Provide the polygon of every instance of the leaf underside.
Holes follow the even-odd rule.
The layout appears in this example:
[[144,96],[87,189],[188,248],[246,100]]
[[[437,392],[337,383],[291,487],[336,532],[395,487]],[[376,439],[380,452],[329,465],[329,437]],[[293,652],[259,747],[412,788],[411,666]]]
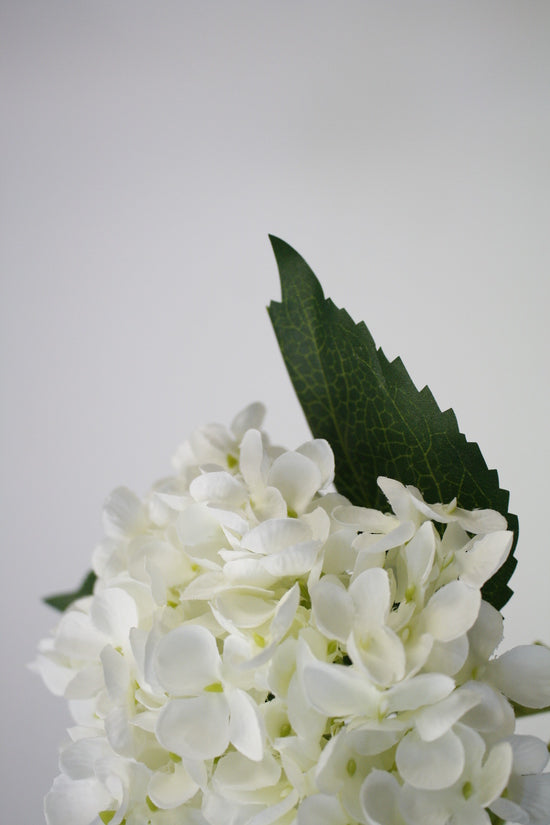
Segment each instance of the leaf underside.
[[271,302],[268,310],[288,372],[313,436],[328,440],[334,452],[336,467],[335,482],[337,490],[357,505],[386,510],[387,502],[377,484],[378,476],[386,476],[417,487],[428,502],[447,502],[457,497],[459,506],[466,509],[491,508],[503,514],[514,533],[514,542],[506,562],[484,586],[483,597],[499,610],[513,594],[508,583],[516,564],[513,554],[518,534],[518,518],[508,512],[509,493],[499,487],[497,471],[488,468],[477,444],[466,440],[451,409],[441,412],[428,387],[418,391],[399,357],[391,362],[375,344],[364,322],[356,324],[346,311],[324,297],[321,285],[304,259],[283,240],[270,236],[281,279],[282,302]]
[[79,598],[92,595],[94,584],[96,580],[96,575],[93,571],[89,571],[81,583],[80,587],[76,591],[50,596],[43,599],[44,602],[55,609],[62,612],[73,602]]

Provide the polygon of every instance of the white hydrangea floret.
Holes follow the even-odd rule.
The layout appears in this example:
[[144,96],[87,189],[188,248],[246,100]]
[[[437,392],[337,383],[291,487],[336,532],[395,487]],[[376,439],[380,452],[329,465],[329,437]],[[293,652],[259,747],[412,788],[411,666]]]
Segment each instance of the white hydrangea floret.
[[75,721],[60,757],[60,772],[44,802],[47,825],[474,825],[489,825],[490,816],[511,817],[523,825],[550,824],[545,745],[539,739],[515,735],[514,705],[540,709],[550,705],[550,652],[544,646],[521,646],[498,656],[494,653],[502,638],[502,616],[483,599],[481,589],[507,558],[513,538],[502,516],[491,510],[462,510],[455,502],[429,504],[416,488],[385,477],[377,480],[388,500],[388,513],[358,506],[333,490],[334,458],[328,442],[317,438],[292,450],[272,446],[262,427],[265,408],[256,402],[237,415],[229,428],[214,423],[196,430],[174,456],[175,475],[158,482],[144,499],[121,487],[108,498],[104,513],[105,538],[93,552],[94,593],[71,604],[48,639],[42,642],[34,665],[51,691],[66,698]]

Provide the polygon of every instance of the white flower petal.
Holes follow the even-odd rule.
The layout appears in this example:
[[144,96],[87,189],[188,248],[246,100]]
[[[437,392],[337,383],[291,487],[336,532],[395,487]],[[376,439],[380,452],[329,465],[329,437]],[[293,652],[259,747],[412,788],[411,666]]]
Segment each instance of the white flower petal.
[[92,623],[90,616],[75,609],[69,609],[62,616],[56,631],[55,647],[58,652],[73,659],[80,660],[98,660],[102,649],[109,640],[106,635],[97,629]]
[[529,815],[529,825],[547,825],[549,816],[550,806],[550,773],[531,775],[516,778],[516,781],[513,793],[519,790],[519,798],[521,806]]
[[475,623],[468,632],[468,636],[470,652],[473,658],[481,663],[485,664],[500,643],[503,637],[503,619],[502,614],[486,601],[482,600],[479,613]]
[[423,626],[436,640],[446,642],[455,639],[470,629],[476,620],[479,611],[481,600],[481,593],[460,581],[454,581],[438,589],[429,600],[422,613]]
[[201,503],[194,502],[185,508],[184,512],[179,516],[176,522],[176,528],[179,538],[185,546],[191,548],[211,541],[216,538],[220,539],[220,526],[212,511],[208,507]]
[[329,639],[335,639],[344,643],[349,635],[352,626],[353,612],[353,606],[351,598],[344,586],[336,576],[327,575],[321,578],[311,590],[312,608],[315,621],[322,633]]
[[362,784],[360,794],[360,801],[363,812],[369,825],[399,825],[397,806],[400,791],[400,787],[395,777],[385,771],[373,769]]
[[98,760],[106,759],[111,752],[110,748],[105,738],[101,736],[93,736],[95,737],[81,739],[74,742],[61,750],[59,760],[59,764],[60,768],[65,775],[71,779],[85,779],[94,776],[94,767]]
[[501,514],[494,510],[486,509],[481,509],[470,511],[463,510],[457,507],[452,514],[457,520],[460,526],[469,533],[490,533],[494,531],[504,531],[507,527],[507,521]]
[[240,482],[228,472],[221,471],[219,472],[207,472],[195,478],[190,484],[189,491],[192,497],[198,502],[202,502],[223,503],[224,506],[229,508],[242,506],[247,499],[247,492],[243,484]]
[[189,759],[197,760],[214,758],[224,753],[229,743],[229,707],[223,694],[212,693],[193,698],[177,699],[171,701],[160,712],[156,733],[159,742],[169,751]]
[[509,740],[513,750],[514,773],[523,774],[539,773],[544,770],[549,758],[549,753],[546,743],[537,737],[529,735],[513,735]]
[[542,645],[522,645],[512,649],[488,664],[485,676],[508,697],[521,705],[531,708],[541,708],[550,706],[550,650]]
[[99,631],[103,633],[113,641],[115,646],[119,645],[124,648],[129,648],[129,635],[131,628],[137,627],[139,623],[137,606],[135,600],[126,590],[116,587],[109,587],[96,594],[93,599],[90,613],[92,620]]
[[388,575],[385,569],[373,568],[364,571],[352,582],[348,591],[353,600],[354,604],[357,624],[368,633],[372,626],[379,626],[384,624],[390,608],[391,596]]
[[456,508],[456,497],[448,504],[439,503],[428,504],[418,489],[411,485],[407,485],[406,490],[410,498],[410,502],[411,506],[424,516],[433,521],[438,521],[446,524],[454,520],[454,515]]
[[290,627],[294,618],[299,605],[300,597],[300,591],[299,584],[296,582],[291,589],[287,591],[280,601],[278,606],[270,629],[270,633],[272,640],[280,641],[286,633]]
[[416,731],[411,731],[402,739],[397,748],[396,755],[396,763],[401,776],[414,787],[427,790],[434,790],[446,788],[455,783],[462,773],[465,762],[464,748],[459,738],[451,730],[441,737],[431,742],[426,742],[422,740]]
[[421,585],[425,583],[431,572],[435,553],[435,539],[434,528],[431,522],[425,522],[406,545],[403,551],[407,567],[408,581],[408,586]]
[[509,799],[500,798],[491,803],[490,810],[505,822],[511,822],[515,825],[532,825],[531,819],[528,813],[516,803]]
[[253,491],[264,488],[267,478],[268,464],[267,457],[264,452],[263,442],[261,433],[255,429],[250,429],[245,433],[240,446],[240,451],[239,466],[245,482],[249,488]]
[[105,733],[110,744],[114,751],[124,756],[131,757],[134,753],[136,728],[130,724],[129,712],[126,706],[112,708],[105,717],[104,722]]
[[203,791],[206,790],[208,777],[208,772],[204,761],[191,759],[183,757],[182,762],[183,765],[190,777]]
[[289,451],[277,457],[269,470],[267,482],[269,486],[273,486],[280,490],[289,508],[298,514],[302,513],[310,502],[316,492],[320,489],[322,481],[321,473],[316,463],[302,454]]
[[343,572],[351,572],[354,568],[357,556],[356,550],[352,547],[352,543],[356,536],[355,531],[348,529],[343,529],[335,532],[330,535],[324,545],[323,554],[323,571],[328,574],[339,574]]
[[[132,724],[136,727],[154,734],[158,718],[158,706],[154,710],[152,709],[142,711],[136,715],[132,721]],[[141,695],[136,690],[136,699]]]
[[195,456],[201,464],[214,461],[216,452],[226,453],[232,444],[232,439],[225,426],[218,423],[212,422],[196,429],[191,435],[189,441],[195,453]]
[[288,707],[287,708],[288,719],[293,729],[300,738],[306,741],[309,739],[319,741],[324,732],[326,721],[326,717],[314,709],[308,701],[304,691],[302,681],[297,672],[295,672],[290,681],[288,689],[287,698]]
[[345,717],[351,715],[366,716],[377,713],[379,695],[378,690],[369,682],[367,678],[348,667],[340,665],[331,665],[320,662],[309,662],[303,667],[303,682],[306,695],[315,709],[329,717],[340,716]]
[[214,571],[208,571],[196,577],[186,588],[183,594],[184,600],[208,600],[212,599],[219,593],[224,591],[227,587],[227,582],[222,572]]
[[116,576],[125,570],[127,561],[127,544],[126,537],[111,538],[107,537],[97,544],[92,553],[92,568],[98,577],[107,580]]
[[415,524],[411,521],[407,521],[399,524],[389,532],[379,537],[365,532],[357,537],[354,542],[354,546],[357,551],[365,552],[370,555],[374,554],[383,553],[389,550],[400,546],[410,540],[414,536],[415,530]]
[[65,689],[64,697],[70,701],[80,699],[90,699],[98,694],[101,689],[105,687],[105,682],[103,668],[99,665],[89,665],[79,671],[69,683]]
[[515,723],[514,711],[504,696],[488,684],[475,681],[469,681],[464,684],[469,690],[477,692],[482,700],[464,715],[462,722],[483,733],[489,734],[497,731],[500,738],[511,735],[514,731]]
[[472,542],[471,548],[463,553],[458,553],[456,557],[461,580],[475,588],[480,588],[501,566],[508,556],[513,540],[513,533],[509,531],[497,531],[484,536]]
[[251,504],[255,515],[260,522],[272,519],[281,519],[286,517],[288,510],[287,505],[280,491],[274,487],[266,487],[258,493],[256,490],[251,498]]
[[269,587],[276,581],[277,576],[267,571],[263,563],[263,559],[249,558],[239,558],[235,560],[227,562],[224,567],[224,574],[227,580],[231,584],[235,584],[262,587]]
[[249,550],[257,554],[264,555],[276,554],[289,547],[302,543],[311,539],[311,531],[301,520],[290,518],[271,519],[262,523],[248,532],[243,538],[241,544],[242,548]]
[[302,801],[297,813],[296,821],[297,825],[346,825],[348,822],[348,817],[339,802],[335,797],[324,794],[313,794]]
[[300,521],[308,526],[311,532],[311,538],[323,542],[325,542],[329,536],[331,528],[331,521],[325,509],[321,506],[317,506],[312,511],[304,514],[300,517]]
[[311,765],[316,765],[321,755],[321,749],[318,744],[314,745],[310,742],[305,741],[293,736],[290,736],[277,740],[277,747],[281,755],[281,763],[286,776],[291,785],[296,789],[297,797],[295,802],[307,795],[311,790],[311,773],[309,769]]
[[452,693],[441,701],[422,708],[415,717],[416,728],[423,741],[432,741],[442,736],[467,712],[481,702],[481,697],[477,691],[470,690],[466,687],[462,687]]
[[377,510],[353,505],[347,503],[337,505],[332,514],[335,520],[344,525],[353,525],[356,533],[358,530],[369,533],[378,533],[385,534],[390,532],[400,524],[393,514],[386,514]]
[[110,808],[112,801],[112,796],[98,780],[94,778],[78,780],[72,780],[61,774],[55,779],[52,787],[46,796],[44,802],[44,809],[47,825],[91,825],[95,820],[99,811]]
[[112,700],[118,703],[125,703],[126,696],[130,681],[130,665],[127,659],[111,645],[107,645],[101,652],[101,661],[104,679],[104,683]]
[[247,670],[253,669],[259,667],[267,662],[273,655],[277,649],[277,647],[291,626],[299,604],[300,594],[298,582],[283,596],[280,601],[270,628],[269,639],[269,644],[264,648],[254,657],[242,663],[241,668]]
[[231,423],[230,428],[236,439],[240,441],[248,429],[260,429],[266,414],[266,408],[264,404],[260,402],[253,402],[247,406],[236,415]]
[[[290,680],[300,660],[297,653],[298,642],[294,639],[288,638],[277,647],[271,660],[267,678],[267,684],[269,689],[275,696],[283,698],[286,697]],[[301,643],[306,649],[310,657],[314,660],[309,651],[305,643]]]
[[320,541],[309,541],[286,549],[276,554],[265,557],[263,561],[263,566],[268,573],[278,578],[287,577],[291,577],[298,578],[311,570],[316,560],[322,545]]
[[426,669],[432,672],[444,673],[453,677],[460,670],[467,660],[469,649],[468,635],[464,634],[455,639],[448,642],[440,642],[434,641],[433,645],[426,663]]
[[455,686],[454,680],[448,676],[436,673],[421,674],[392,686],[384,695],[388,712],[397,712],[416,709],[426,705],[431,705],[440,701],[451,694]]
[[158,807],[164,809],[175,808],[191,799],[200,787],[191,778],[182,763],[172,763],[172,768],[164,770],[158,770],[151,776],[148,787],[148,795],[153,803]]
[[[406,784],[400,790],[399,807],[403,820],[408,825],[447,825],[450,815],[453,811],[455,799],[454,795],[449,798],[448,790],[425,791],[415,788],[410,785]],[[461,793],[461,802],[464,800]]]
[[336,795],[341,791],[344,783],[342,773],[345,772],[350,752],[346,738],[346,730],[344,729],[337,734],[329,739],[321,752],[315,768],[315,778],[316,786],[321,792]]
[[400,481],[381,476],[377,478],[377,483],[384,494],[393,511],[401,522],[405,522],[411,520],[413,507],[411,503],[411,496],[406,487]]
[[227,696],[230,712],[229,738],[231,742],[237,750],[250,760],[257,762],[263,759],[264,752],[265,730],[259,715],[257,706],[250,696],[243,690],[238,689],[229,692]]
[[296,804],[299,799],[299,793],[295,790],[291,790],[280,802],[273,804],[256,814],[247,820],[247,825],[270,825],[273,823],[285,823],[288,821],[284,817]]
[[466,801],[460,808],[453,813],[452,821],[453,825],[491,825],[491,821],[489,816],[485,810],[481,808],[477,799],[471,798]]
[[215,638],[208,630],[199,625],[185,625],[176,628],[161,638],[156,649],[154,659],[154,669],[158,681],[167,692],[176,696],[188,696],[195,695],[211,684],[218,682],[220,678],[220,659]]
[[364,668],[373,682],[381,686],[388,686],[401,680],[405,673],[406,658],[403,643],[397,634],[389,628],[384,626],[373,626],[370,631],[360,635],[361,628],[357,626],[347,640],[348,652],[354,664]]
[[119,487],[114,490],[104,503],[103,520],[105,530],[108,535],[116,538],[120,536],[130,536],[141,532],[146,524],[146,516],[145,509],[141,501],[132,491],[125,487]]
[[415,675],[425,666],[435,642],[432,636],[428,633],[421,633],[421,634],[407,641],[405,649],[407,662],[406,669],[409,676]]
[[277,605],[272,599],[268,599],[248,593],[242,588],[226,592],[215,599],[215,607],[220,613],[238,628],[253,628],[265,623],[273,616]]
[[381,722],[374,720],[368,722],[362,725],[358,728],[354,728],[350,735],[350,740],[353,744],[353,748],[360,754],[366,756],[371,756],[381,754],[394,746],[402,737],[403,733],[409,726],[407,722],[396,719],[386,719]]
[[504,790],[508,782],[512,768],[513,755],[512,748],[509,742],[500,742],[492,748],[482,769],[479,777],[478,800],[482,807],[486,807],[492,803]]
[[[227,509],[231,507],[227,502],[221,502],[219,508],[210,503],[207,505],[209,510],[219,523],[225,536],[227,543],[232,546],[232,540],[243,535],[249,528],[249,521],[233,509]],[[200,545],[192,556],[201,562],[201,557],[204,553],[204,549],[205,545]]]
[[65,689],[65,699],[89,699],[97,694],[105,685],[103,670],[102,666],[93,664],[78,671],[76,675],[69,683]]
[[280,766],[271,754],[266,753],[261,761],[251,761],[240,753],[230,752],[220,759],[214,772],[214,787],[223,793],[230,791],[253,791],[257,789],[272,786],[278,782],[281,772]]
[[48,656],[39,654],[36,658],[35,661],[28,665],[29,669],[39,674],[43,680],[46,686],[54,695],[63,696],[68,684],[74,679],[74,669],[64,666],[53,660]]
[[321,479],[319,488],[323,488],[333,481],[335,465],[333,450],[325,439],[314,439],[303,444],[297,448],[296,452],[305,456],[315,463],[319,471]]
[[499,816],[522,825],[547,825],[550,808],[550,774],[545,774],[522,776],[512,776],[511,780],[507,789],[507,799],[500,798],[491,803],[491,810]]

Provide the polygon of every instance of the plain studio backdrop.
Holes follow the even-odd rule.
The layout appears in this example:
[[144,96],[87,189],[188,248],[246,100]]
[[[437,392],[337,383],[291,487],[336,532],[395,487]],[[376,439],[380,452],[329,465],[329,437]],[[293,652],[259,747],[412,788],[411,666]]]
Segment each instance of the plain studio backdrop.
[[[6,822],[39,825],[43,798],[57,772],[57,751],[69,720],[64,701],[51,696],[26,665],[58,616],[39,600],[46,594],[74,588],[88,568],[91,551],[102,535],[101,506],[109,490],[123,483],[143,495],[156,478],[169,474],[171,453],[195,426],[210,420],[226,422],[245,404],[259,398],[268,405],[267,429],[275,440],[293,448],[308,437],[307,427],[284,367],[265,308],[280,290],[267,234],[278,234],[302,252],[335,302],[366,323],[389,357],[401,355],[418,388],[428,383],[442,408],[453,407],[465,435],[479,443],[489,466],[497,468],[521,527],[514,597],[505,610],[505,648],[539,638],[550,643],[548,391],[550,219],[550,5],[546,2],[398,2],[249,1],[5,0],[0,5],[1,120],[2,406],[2,814]],[[531,728],[549,734],[548,717],[540,717]]]

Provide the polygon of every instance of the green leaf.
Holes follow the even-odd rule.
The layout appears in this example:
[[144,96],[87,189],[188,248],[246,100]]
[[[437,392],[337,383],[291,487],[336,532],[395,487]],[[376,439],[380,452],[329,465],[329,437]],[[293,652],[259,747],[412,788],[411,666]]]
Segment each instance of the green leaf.
[[92,594],[95,581],[97,577],[93,571],[89,571],[77,591],[67,593],[59,594],[47,597],[43,599],[44,602],[59,611],[63,611],[78,598],[84,597]]
[[550,706],[545,707],[541,708],[529,708],[521,705],[511,700],[509,700],[514,710],[514,713],[517,719],[518,718],[539,714],[546,713],[550,712]]
[[500,488],[496,470],[489,470],[477,444],[469,442],[460,431],[453,410],[441,411],[427,386],[418,392],[399,357],[391,363],[376,345],[364,323],[356,324],[346,311],[325,298],[319,281],[302,257],[283,240],[270,236],[280,275],[283,301],[271,303],[268,310],[289,375],[314,437],[328,439],[335,454],[337,490],[358,505],[387,510],[387,503],[377,484],[377,476],[387,476],[418,487],[428,502],[448,502],[456,496],[460,507],[467,509],[488,508],[497,510],[507,518],[509,529],[514,531],[514,544],[507,560],[483,589],[483,597],[499,610],[513,594],[507,584],[516,564],[513,554],[518,532],[517,516],[508,513],[509,492]]

